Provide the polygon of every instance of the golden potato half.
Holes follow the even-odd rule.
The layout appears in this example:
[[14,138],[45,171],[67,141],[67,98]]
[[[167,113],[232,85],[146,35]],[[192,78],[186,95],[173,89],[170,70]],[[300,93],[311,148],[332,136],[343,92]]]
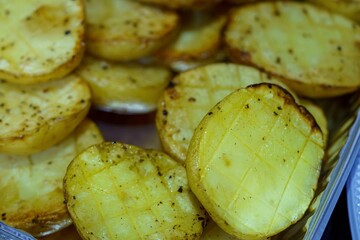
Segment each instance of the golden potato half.
[[31,85],[18,85],[0,81],[0,152],[11,154],[32,154],[45,149],[57,143],[66,137],[87,115],[90,105],[90,91],[85,81],[74,75],[70,75],[64,78],[44,83],[40,83]]
[[360,0],[338,0],[334,1],[324,0],[307,0],[310,2],[318,5],[322,7],[326,8],[335,13],[343,14],[345,16],[351,19],[360,23]]
[[170,0],[172,1],[166,0],[138,0],[141,2],[155,4],[161,6],[177,9],[192,9],[194,10],[206,8],[214,5],[222,1],[220,0]]
[[95,56],[109,60],[119,60],[117,61],[131,60],[150,55],[164,45],[174,36],[178,23],[178,16],[176,12],[170,10],[166,10],[153,6],[142,4],[132,0],[103,0],[99,1],[93,0],[86,0],[86,27],[86,38],[87,50]]
[[143,149],[135,146],[119,143],[106,142],[89,148],[75,158],[69,166],[64,181],[65,197],[70,214],[79,233],[85,239],[199,239],[206,219],[204,210],[188,186],[186,172],[184,167],[160,151]]
[[169,83],[172,75],[171,71],[165,67],[136,64],[128,64],[111,62],[86,56],[77,70],[77,74],[81,76],[90,86],[92,93],[92,101],[95,107],[102,110],[120,113],[147,113],[155,110],[159,99],[164,90]]
[[69,1],[65,0],[55,0],[51,1],[43,0],[37,0],[33,1],[0,1],[0,78],[12,82],[22,84],[28,84],[47,81],[51,79],[60,78],[72,71],[78,64],[82,57],[84,50],[83,37],[84,39],[84,21],[85,15],[83,2],[80,0]]
[[[159,61],[168,65],[175,71],[182,71],[187,70],[193,66],[210,63],[212,61],[219,60],[221,56],[225,57],[225,54],[220,54],[221,49],[220,49],[222,41],[222,31],[226,22],[226,18],[225,14],[219,14],[214,11],[192,11],[182,15],[182,22],[179,34],[172,42],[157,53],[155,55]],[[189,66],[186,68],[183,66]]]
[[230,57],[237,62],[255,66],[279,77],[291,88],[300,95],[313,98],[331,97],[345,94],[354,91],[360,87],[360,26],[345,17],[330,12],[307,3],[293,2],[288,2],[263,2],[239,7],[233,11],[225,32],[225,40]]
[[68,165],[73,158],[84,149],[89,146],[103,141],[101,134],[95,124],[89,120],[84,120],[74,132],[61,142],[39,153],[27,156],[23,156],[0,154],[0,191],[2,196],[0,199],[0,208],[1,220],[12,226],[26,231],[36,236],[47,235],[71,224],[71,220],[64,203],[63,186],[63,179]]
[[267,83],[263,83],[250,86],[233,92],[211,109],[196,129],[190,144],[186,162],[186,166],[190,187],[215,222],[225,231],[237,237],[244,239],[261,239],[275,235],[296,222],[302,217],[313,198],[321,168],[322,159],[324,155],[324,141],[322,133],[311,114],[304,108],[297,104],[289,93],[279,86]]
[[251,84],[263,82],[273,82],[281,85],[282,83],[278,80],[269,76],[254,68],[235,64],[218,63],[211,64],[181,73],[174,78],[172,82],[172,86],[166,89],[159,103],[156,115],[156,125],[162,145],[165,151],[177,160],[183,163],[185,162],[188,146],[194,130],[209,110],[219,101],[236,89],[245,87]]

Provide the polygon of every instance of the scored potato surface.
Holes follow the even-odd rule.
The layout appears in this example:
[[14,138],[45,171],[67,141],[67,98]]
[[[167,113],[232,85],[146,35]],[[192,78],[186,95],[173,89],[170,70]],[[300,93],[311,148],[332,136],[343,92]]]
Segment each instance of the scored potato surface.
[[198,239],[202,231],[202,226],[206,220],[205,211],[188,187],[186,172],[184,167],[160,151],[142,149],[128,144],[106,142],[89,148],[73,160],[68,169],[64,181],[65,197],[69,211],[80,234],[86,239]]
[[0,154],[0,191],[2,195],[0,199],[0,220],[14,227],[22,229],[36,236],[45,235],[54,232],[71,223],[64,200],[63,189],[63,179],[68,165],[75,156],[87,147],[93,144],[100,143],[103,139],[98,129],[94,123],[89,120],[84,120],[74,131],[71,135],[59,143],[39,153],[31,155],[23,156]]
[[237,8],[230,17],[229,23],[225,31],[225,40],[230,56],[234,61],[259,67],[270,73],[280,76],[287,85],[300,95],[315,98],[336,96],[355,91],[360,85],[360,26],[340,15],[316,7],[309,3],[287,2],[262,2]]
[[170,81],[172,73],[167,68],[158,66],[146,66],[139,64],[133,64],[115,63],[86,56],[77,70],[77,72],[89,85],[92,91],[92,101],[97,108],[104,110],[123,113],[143,113],[153,111],[156,107],[159,99],[162,93]]
[[194,130],[209,110],[218,102],[233,91],[239,88],[249,86],[247,85],[263,82],[272,82],[282,84],[281,82],[265,74],[254,68],[233,64],[218,63],[216,64],[211,64],[178,74],[172,82],[174,86],[170,87],[166,89],[159,103],[156,118],[156,124],[160,139],[165,151],[179,161],[185,162],[187,149]]
[[31,83],[47,81],[51,79],[63,77],[76,67],[81,60],[84,49],[83,43],[84,27],[84,9],[83,2],[79,0],[72,1],[58,0],[48,1],[44,0],[26,1],[12,1],[0,0],[0,78],[13,82],[26,84]]
[[175,12],[158,8],[154,6],[142,4],[132,0],[104,0],[100,1],[92,0],[86,0],[86,27],[87,25],[86,38],[87,50],[94,55],[109,60],[131,60],[149,55],[163,46],[173,37],[178,24],[178,16]]
[[0,152],[14,154],[32,154],[45,149],[57,143],[63,139],[85,118],[90,106],[90,90],[86,83],[81,79],[74,75],[70,75],[64,78],[48,82],[29,85],[18,85],[1,81],[0,84]]
[[186,161],[186,167],[191,188],[216,223],[224,230],[238,237],[246,239],[259,239],[277,234],[301,218],[313,197],[321,167],[321,163],[324,152],[324,144],[322,134],[314,119],[304,108],[297,105],[291,96],[275,85],[267,84],[258,84],[236,91],[217,104],[204,118],[197,128],[191,141]]

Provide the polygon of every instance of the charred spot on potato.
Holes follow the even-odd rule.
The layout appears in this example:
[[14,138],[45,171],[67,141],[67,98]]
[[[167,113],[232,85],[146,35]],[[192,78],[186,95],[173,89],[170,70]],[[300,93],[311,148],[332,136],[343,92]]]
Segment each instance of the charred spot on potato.
[[239,61],[242,62],[251,62],[252,58],[251,55],[251,53],[247,51],[235,49],[231,50],[230,51],[230,52],[234,52],[233,56]]
[[194,97],[189,97],[188,100],[190,102],[195,102],[196,100],[196,98]]
[[170,98],[173,99],[178,99],[180,97],[180,93],[174,88],[168,88],[167,92],[168,92]]
[[281,58],[279,57],[277,57],[275,62],[278,64],[281,64]]

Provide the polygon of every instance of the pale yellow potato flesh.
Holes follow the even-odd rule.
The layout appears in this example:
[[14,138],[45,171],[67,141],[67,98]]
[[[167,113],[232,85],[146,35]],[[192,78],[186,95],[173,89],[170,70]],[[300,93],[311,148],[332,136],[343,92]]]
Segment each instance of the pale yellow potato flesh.
[[169,83],[172,76],[171,71],[166,67],[137,64],[116,63],[87,56],[86,55],[76,72],[79,75],[89,84],[92,94],[92,102],[96,108],[106,111],[121,113],[147,113],[155,110],[159,99],[165,89]]
[[271,77],[254,68],[235,64],[217,63],[211,64],[181,73],[172,80],[173,86],[166,89],[163,94],[159,102],[155,120],[158,133],[163,147],[166,152],[178,161],[184,163],[186,158],[187,149],[194,130],[206,114],[216,103],[236,89],[245,87],[251,84],[263,82],[271,82],[279,84],[285,87],[280,80]]
[[64,181],[65,197],[70,214],[79,233],[85,239],[199,239],[203,229],[203,225],[206,220],[205,211],[191,191],[188,185],[185,168],[161,151],[143,149],[135,146],[116,142],[106,142],[89,148],[74,159],[69,166]]
[[0,82],[0,153],[24,155],[32,154],[46,149],[59,142],[71,133],[76,127],[86,116],[91,104],[90,100],[91,96],[90,90],[86,82],[74,75],[70,75],[64,78],[48,82],[29,85],[20,85],[4,82]]
[[335,13],[343,14],[345,16],[359,23],[360,23],[360,0],[338,0],[334,1],[324,0],[307,0],[310,2],[330,10],[331,11]]
[[190,186],[213,220],[225,231],[237,237],[244,239],[260,239],[273,236],[296,222],[302,217],[313,198],[321,168],[322,159],[324,154],[324,141],[321,131],[313,118],[305,108],[297,105],[291,95],[278,86],[266,83],[254,85],[244,89],[240,89],[229,95],[208,112],[197,128],[191,141],[186,161],[186,167]]
[[29,84],[48,81],[52,79],[63,77],[72,71],[79,63],[83,55],[84,49],[83,39],[84,37],[84,21],[85,17],[83,1],[79,0],[72,1],[60,0],[11,1],[1,0],[0,6],[0,79],[21,84]]
[[215,10],[209,11],[193,11],[182,15],[182,20],[179,32],[177,36],[172,42],[155,54],[155,55],[159,61],[168,65],[174,70],[178,70],[179,62],[183,62],[184,63],[189,62],[190,64],[196,62],[200,65],[202,61],[205,64],[218,59],[217,56],[221,46],[222,38],[222,31],[225,25],[227,19],[225,14],[218,14]]
[[178,25],[179,18],[176,12],[149,5],[142,4],[132,0],[104,0],[100,1],[92,0],[86,0],[86,37],[87,51],[93,55],[107,60],[122,61],[133,60],[142,57],[150,55],[169,42],[176,32]]
[[242,6],[235,9],[230,17],[224,36],[230,58],[234,61],[245,64],[255,66],[277,76],[281,77],[284,82],[299,95],[312,98],[321,98],[337,96],[352,92],[360,87],[360,25],[338,14],[333,13],[305,2],[264,2]]
[[0,199],[0,220],[11,226],[24,230],[36,236],[43,236],[55,232],[68,225],[72,222],[64,202],[63,187],[63,179],[68,165],[76,155],[89,146],[103,141],[102,135],[95,124],[89,120],[84,120],[68,137],[59,143],[41,152],[32,155],[22,156],[4,154],[0,154],[0,191],[2,196]]

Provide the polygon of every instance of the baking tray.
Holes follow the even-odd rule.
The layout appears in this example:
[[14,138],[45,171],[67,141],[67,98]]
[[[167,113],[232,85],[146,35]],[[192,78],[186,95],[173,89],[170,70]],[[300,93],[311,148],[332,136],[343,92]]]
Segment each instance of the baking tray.
[[348,180],[347,181],[346,187],[347,205],[348,209],[349,221],[351,232],[352,238],[355,239],[360,239],[360,154],[358,154],[357,157],[356,162],[351,172]]
[[[347,179],[360,151],[360,119],[358,116],[358,112],[360,105],[360,91],[353,94],[337,98],[316,101],[321,106],[322,106],[327,116],[329,127],[329,139],[317,190],[314,198],[308,210],[305,214],[302,219],[271,239],[307,239],[316,240],[321,238]],[[92,111],[89,116],[96,122],[107,141],[118,141],[146,148],[161,149],[161,145],[154,122],[154,113],[144,115],[130,116],[126,116],[96,111]]]

